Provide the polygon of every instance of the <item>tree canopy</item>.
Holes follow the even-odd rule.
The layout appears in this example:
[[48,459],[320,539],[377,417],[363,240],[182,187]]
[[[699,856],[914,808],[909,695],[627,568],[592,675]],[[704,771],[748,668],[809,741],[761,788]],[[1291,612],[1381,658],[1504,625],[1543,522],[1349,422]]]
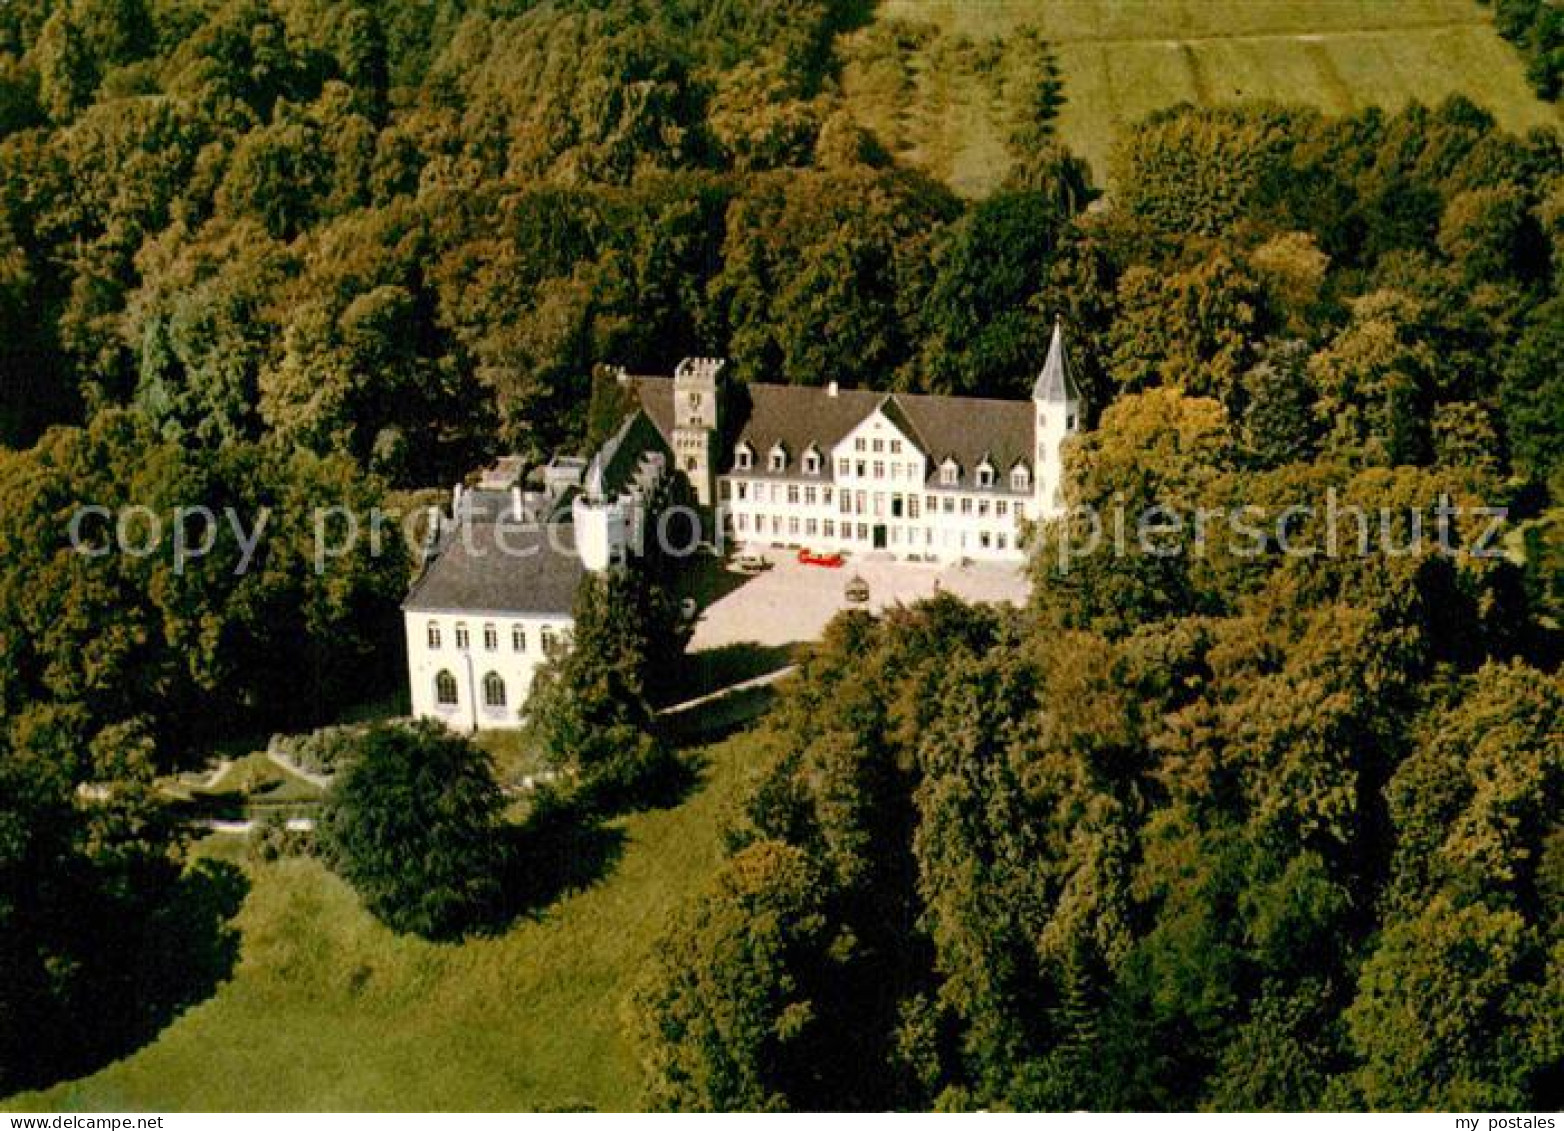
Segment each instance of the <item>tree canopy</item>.
[[438,722],[423,720],[406,725],[382,725],[365,732],[333,787],[320,826],[321,845],[331,863],[359,893],[369,910],[397,931],[447,939],[493,922],[502,910],[505,846],[501,831],[503,801],[488,755]]

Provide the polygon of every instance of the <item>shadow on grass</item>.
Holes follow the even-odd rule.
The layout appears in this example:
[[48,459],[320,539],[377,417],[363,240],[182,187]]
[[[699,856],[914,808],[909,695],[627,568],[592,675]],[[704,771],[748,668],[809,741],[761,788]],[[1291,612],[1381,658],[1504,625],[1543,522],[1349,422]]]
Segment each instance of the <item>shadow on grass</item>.
[[69,993],[53,998],[11,984],[6,1005],[20,1005],[16,1034],[6,1034],[0,1049],[11,1061],[0,1074],[0,1091],[45,1088],[61,1080],[90,1074],[148,1044],[186,1009],[207,999],[230,977],[239,957],[240,936],[232,922],[248,892],[250,883],[237,865],[208,858],[194,860],[157,905],[132,915],[118,902],[71,921],[76,935]]
[[147,934],[148,947],[157,958],[153,974],[138,981],[137,992],[148,1001],[144,1016],[147,1038],[154,1034],[184,1009],[208,997],[231,974],[239,955],[240,933],[232,923],[249,891],[249,880],[241,868],[231,863],[210,858],[196,858],[181,878],[175,897],[160,922],[155,922]]
[[797,643],[766,645],[753,642],[738,642],[716,648],[687,653],[681,658],[682,669],[668,705],[706,695],[789,666],[797,660],[801,645]]
[[679,751],[665,742],[659,742],[656,748],[659,752],[655,762],[639,767],[627,779],[604,778],[580,791],[578,804],[586,811],[605,819],[636,812],[675,807],[683,802],[700,782],[705,759],[696,752]]
[[518,918],[535,918],[564,896],[587,889],[604,878],[623,856],[626,835],[622,829],[606,825],[600,819],[569,804],[542,804],[525,823],[506,830],[503,921],[494,925],[497,930],[507,929]]
[[697,707],[659,718],[659,727],[668,742],[676,747],[688,749],[720,741],[750,726],[773,707],[777,697],[777,689],[773,684],[738,691],[719,697]]
[[627,834],[612,820],[633,812],[674,807],[684,802],[704,779],[707,765],[703,754],[671,751],[654,766],[641,768],[634,781],[605,780],[564,790],[548,787],[536,791],[532,810],[524,822],[505,829],[502,846],[504,899],[498,920],[479,930],[485,934],[505,930],[518,918],[535,917],[564,896],[587,889],[607,876],[621,859]]

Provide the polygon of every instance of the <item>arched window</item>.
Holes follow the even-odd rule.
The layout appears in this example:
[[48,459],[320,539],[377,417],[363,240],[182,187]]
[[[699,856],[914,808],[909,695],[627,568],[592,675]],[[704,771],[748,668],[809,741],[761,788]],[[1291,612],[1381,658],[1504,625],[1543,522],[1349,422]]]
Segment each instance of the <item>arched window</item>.
[[454,676],[449,670],[442,670],[435,676],[435,692],[437,704],[441,706],[455,706],[458,702],[458,685]]
[[460,650],[467,650],[469,646],[469,635],[467,625],[462,622],[458,622],[455,629],[456,647]]
[[483,629],[484,641],[484,646],[486,650],[493,651],[497,649],[498,645],[498,634],[495,624],[485,624]]
[[484,705],[489,708],[503,708],[506,704],[506,689],[504,681],[496,672],[491,671],[484,676],[483,681]]
[[434,621],[429,621],[427,625],[427,643],[429,648],[436,650],[440,648],[442,644],[442,640],[440,627],[438,623]]

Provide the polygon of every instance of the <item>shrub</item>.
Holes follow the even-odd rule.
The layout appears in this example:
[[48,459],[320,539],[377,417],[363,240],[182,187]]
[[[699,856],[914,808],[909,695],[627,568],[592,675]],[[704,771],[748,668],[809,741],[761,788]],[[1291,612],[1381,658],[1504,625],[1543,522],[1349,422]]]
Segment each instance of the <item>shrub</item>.
[[246,857],[251,863],[270,863],[288,857],[313,855],[315,844],[313,835],[303,830],[289,829],[287,816],[280,813],[271,813],[257,820],[247,836]]
[[329,795],[319,828],[321,847],[328,861],[357,890],[371,912],[395,930],[435,938],[451,938],[491,920],[501,907],[503,856],[501,836],[503,800],[487,753],[433,721],[421,720],[409,725],[378,725],[365,732]]
[[329,775],[336,773],[355,749],[365,732],[366,727],[355,725],[334,725],[322,727],[302,735],[274,735],[271,741],[271,751],[282,754],[306,772]]

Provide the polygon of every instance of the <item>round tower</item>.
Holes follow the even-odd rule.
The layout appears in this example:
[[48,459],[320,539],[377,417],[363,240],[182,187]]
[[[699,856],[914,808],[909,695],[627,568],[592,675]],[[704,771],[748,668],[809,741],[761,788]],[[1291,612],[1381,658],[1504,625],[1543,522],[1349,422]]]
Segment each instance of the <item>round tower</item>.
[[1056,318],[1048,354],[1033,389],[1036,449],[1035,500],[1039,518],[1051,517],[1061,512],[1064,504],[1062,489],[1062,446],[1065,438],[1080,429],[1081,398],[1069,365],[1061,321]]

